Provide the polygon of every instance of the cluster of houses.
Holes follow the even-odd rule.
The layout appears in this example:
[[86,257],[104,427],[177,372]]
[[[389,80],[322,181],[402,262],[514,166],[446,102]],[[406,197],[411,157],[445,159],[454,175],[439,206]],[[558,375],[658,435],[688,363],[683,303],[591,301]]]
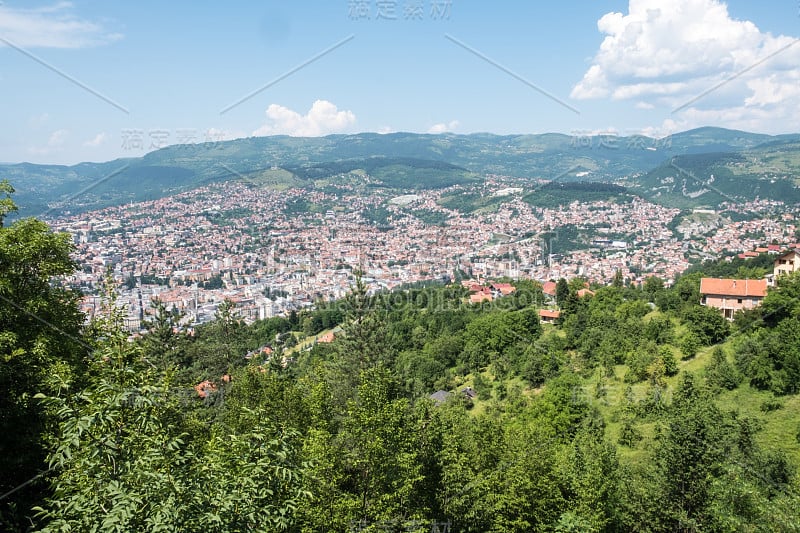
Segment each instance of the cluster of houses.
[[473,304],[479,304],[485,302],[490,302],[500,297],[512,294],[516,289],[513,285],[506,283],[490,282],[484,285],[472,280],[462,281],[462,286],[468,288],[470,292],[469,298],[469,302]]

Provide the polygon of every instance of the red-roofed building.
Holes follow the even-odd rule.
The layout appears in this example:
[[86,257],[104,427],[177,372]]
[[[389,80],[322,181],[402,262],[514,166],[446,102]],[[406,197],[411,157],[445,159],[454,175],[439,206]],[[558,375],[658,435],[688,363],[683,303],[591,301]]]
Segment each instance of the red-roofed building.
[[317,338],[317,342],[322,343],[330,343],[334,341],[335,337],[335,333],[331,331],[324,334]]
[[560,311],[556,310],[541,309],[539,312],[539,317],[541,322],[545,323],[554,324],[560,317]]
[[508,283],[492,283],[492,288],[498,291],[503,295],[508,295],[515,292],[516,288],[512,285]]
[[751,309],[760,305],[767,292],[767,280],[747,280],[707,278],[702,278],[700,286],[701,304],[719,309],[726,319],[732,320],[736,311],[744,309]]
[[542,285],[542,289],[544,294],[546,298],[550,299],[551,301],[555,301],[556,297],[556,290],[557,286],[556,282],[551,281],[547,281]]
[[477,292],[478,293],[471,294],[469,298],[470,299],[470,303],[474,304],[481,303],[485,301],[492,301],[492,297],[491,293]]

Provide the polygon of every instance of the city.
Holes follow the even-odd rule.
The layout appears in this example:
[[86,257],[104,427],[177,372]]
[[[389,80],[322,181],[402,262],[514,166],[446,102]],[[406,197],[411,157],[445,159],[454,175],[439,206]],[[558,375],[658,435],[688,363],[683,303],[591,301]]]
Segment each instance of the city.
[[[630,202],[575,202],[555,208],[536,208],[521,199],[521,188],[510,187],[505,178],[494,176],[476,189],[483,196],[505,195],[495,212],[465,214],[440,205],[441,197],[465,192],[463,185],[397,196],[393,192],[375,188],[367,195],[348,184],[323,192],[292,188],[279,191],[236,180],[153,201],[124,205],[51,221],[54,229],[71,233],[76,244],[75,258],[81,268],[68,280],[88,293],[82,308],[91,318],[99,307],[99,286],[109,268],[121,288],[120,303],[126,309],[128,330],[138,332],[154,298],[184,314],[187,326],[212,320],[219,304],[226,299],[234,303],[237,314],[248,321],[276,316],[313,305],[315,301],[341,298],[352,288],[354,270],[361,270],[370,290],[391,290],[416,282],[453,281],[456,271],[477,279],[522,278],[540,281],[579,277],[601,284],[609,283],[618,271],[629,283],[640,284],[650,275],[671,281],[693,262],[747,252],[768,244],[781,248],[792,247],[797,240],[794,211],[776,201],[754,201],[720,208],[749,214],[744,220],[713,224],[687,223],[674,232],[669,225],[681,212],[634,197]],[[593,235],[568,253],[552,253],[559,244],[559,229],[569,226]],[[382,206],[387,210],[389,224],[381,226],[366,220],[364,211]],[[414,214],[438,212],[440,223],[427,223]],[[302,200],[305,212],[289,208]]]

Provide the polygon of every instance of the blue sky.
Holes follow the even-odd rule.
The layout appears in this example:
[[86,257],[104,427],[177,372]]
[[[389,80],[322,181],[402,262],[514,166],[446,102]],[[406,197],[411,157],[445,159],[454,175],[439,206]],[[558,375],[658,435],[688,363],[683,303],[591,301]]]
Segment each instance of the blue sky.
[[641,133],[661,136],[699,126],[712,125],[770,133],[797,132],[800,126],[800,3],[796,0],[745,1],[683,0],[566,1],[562,2],[437,0],[329,0],[198,2],[111,2],[96,0],[65,2],[0,2],[0,114],[0,162],[70,163],[139,156],[161,145],[271,134],[308,135],[368,131],[535,133],[554,132],[585,134],[590,132]]

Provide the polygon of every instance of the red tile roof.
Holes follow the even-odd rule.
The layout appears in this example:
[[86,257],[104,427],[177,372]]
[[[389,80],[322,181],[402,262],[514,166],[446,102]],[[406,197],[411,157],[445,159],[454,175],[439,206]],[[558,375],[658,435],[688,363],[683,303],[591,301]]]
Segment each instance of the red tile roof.
[[556,319],[560,317],[560,311],[556,310],[552,310],[543,309],[539,310],[539,314],[540,318],[556,318]]
[[552,281],[548,281],[543,284],[542,288],[544,293],[550,296],[555,296],[556,294],[556,283]]
[[499,291],[504,295],[507,295],[515,292],[516,288],[512,285],[508,283],[495,283],[491,286]]
[[487,294],[483,292],[479,292],[470,295],[470,303],[480,303],[484,301],[492,301],[492,297],[491,294]]
[[767,280],[746,280],[706,278],[701,278],[700,293],[706,295],[717,295],[743,297],[766,297],[767,285]]
[[335,338],[335,334],[331,331],[324,334],[319,337],[318,336],[317,342],[324,343],[329,343],[333,342]]

